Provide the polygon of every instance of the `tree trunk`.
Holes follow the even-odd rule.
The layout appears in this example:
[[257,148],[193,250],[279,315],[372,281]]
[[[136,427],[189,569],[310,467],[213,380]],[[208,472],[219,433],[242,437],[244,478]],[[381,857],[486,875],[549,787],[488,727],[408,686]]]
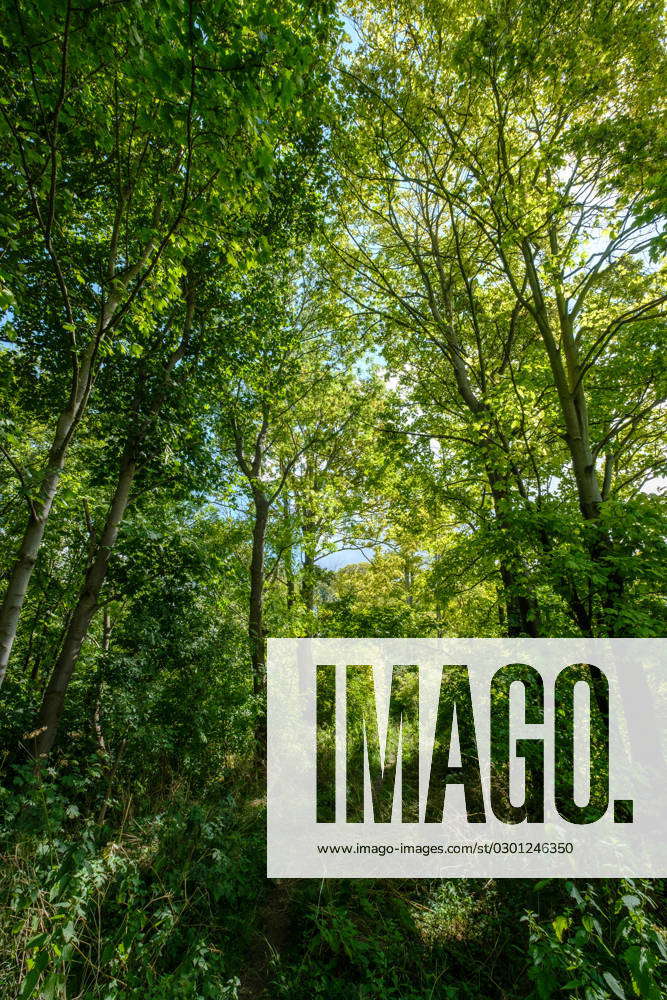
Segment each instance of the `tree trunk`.
[[293,547],[291,543],[291,531],[289,501],[289,497],[286,491],[283,497],[283,501],[282,505],[283,509],[284,529],[289,540],[289,544],[287,544],[283,553],[283,563],[285,570],[287,597],[287,608],[290,609],[294,606],[295,596],[295,577],[293,563]]
[[103,311],[97,331],[80,358],[74,374],[68,405],[59,415],[54,436],[45,465],[38,497],[33,505],[17,558],[12,569],[0,612],[0,687],[4,680],[18,626],[21,611],[38,554],[69,449],[77,427],[85,413],[93,382],[93,370],[99,342],[108,329],[119,301],[112,297]]
[[501,559],[499,567],[504,601],[504,610],[499,609],[499,620],[510,638],[523,636],[540,637],[540,631],[537,605],[535,599],[517,592],[517,579],[515,575]]
[[[519,563],[519,571],[512,567],[502,553],[499,557],[499,567],[502,584],[506,619],[505,624],[509,638],[522,636],[539,637],[541,633],[539,608],[537,600],[533,594],[527,593],[527,583],[525,577],[525,569],[518,555],[515,560]],[[496,519],[503,534],[508,534],[507,513],[506,509],[507,499],[507,490],[505,482],[495,471],[487,467],[486,471],[493,502]]]
[[24,600],[41,545],[46,525],[58,487],[76,417],[76,412],[66,411],[59,418],[55,435],[49,454],[38,498],[31,511],[26,529],[19,550],[17,558],[11,571],[0,613],[0,686],[4,680],[12,649]]
[[[426,289],[432,316],[444,336],[446,347],[445,353],[450,363],[460,398],[471,414],[478,418],[483,416],[492,422],[493,412],[483,396],[479,396],[470,379],[463,352],[453,320],[454,310],[451,298],[451,287],[442,275],[440,285],[445,305],[445,313],[441,311],[427,282]],[[525,583],[526,572],[520,555],[516,553],[513,567],[509,566],[506,559],[500,558],[500,571],[507,616],[507,630],[509,636],[540,636],[539,610],[536,598],[526,593],[527,587]],[[510,537],[506,507],[508,494],[506,480],[487,463],[485,470],[493,500],[496,519],[503,534]],[[509,451],[502,435],[496,432],[499,444],[509,463]],[[439,252],[435,238],[431,233],[432,246],[435,259],[439,260]]]
[[89,567],[68,627],[62,647],[44,694],[38,717],[37,729],[42,730],[37,738],[35,747],[37,755],[49,753],[54,744],[68,686],[91,622],[98,607],[99,595],[107,573],[109,561],[129,500],[130,492],[137,468],[134,452],[128,448],[122,458],[118,479],[105,524],[94,558]]
[[558,328],[560,344],[554,334],[530,244],[526,239],[522,245],[523,254],[535,309],[535,319],[547,353],[560,405],[582,517],[592,528],[588,538],[588,552],[593,563],[604,567],[607,575],[606,583],[601,584],[597,595],[602,609],[601,619],[604,633],[612,635],[616,634],[618,612],[625,590],[625,580],[620,572],[608,565],[613,556],[614,545],[609,533],[597,524],[605,495],[598,476],[590,436],[588,410],[579,351],[574,333],[573,320],[562,294],[556,290],[559,323]]
[[[302,511],[302,547],[303,551],[302,570],[302,580],[300,590],[302,604],[308,612],[313,612],[315,605],[316,577],[316,562],[318,539],[318,534],[315,510],[309,506]],[[311,469],[310,464],[307,460],[307,470],[312,476],[311,490],[315,494],[319,493],[320,485]]]
[[252,551],[250,569],[250,594],[248,630],[251,658],[253,693],[258,699],[258,714],[255,726],[255,738],[260,748],[266,745],[266,706],[264,702],[266,683],[266,651],[263,618],[265,540],[269,514],[269,501],[261,489],[254,487],[253,492],[255,519],[253,528]]
[[[565,305],[558,295],[560,344],[554,334],[529,240],[523,240],[522,248],[529,284],[533,298],[535,319],[547,353],[562,414],[566,438],[577,488],[579,503],[583,517],[587,520],[597,518],[602,501],[602,497],[590,441],[587,404],[584,391],[577,349],[572,328],[572,322]],[[566,356],[564,365],[561,351]]]
[[98,674],[92,716],[92,720],[99,748],[104,754],[107,750],[101,722],[101,706],[102,696],[103,674],[106,658],[110,648],[111,628],[111,620],[108,608],[105,608],[103,618],[103,635],[102,646],[103,658],[98,668]]
[[[153,421],[161,409],[174,368],[184,355],[188,345],[195,304],[193,286],[186,290],[186,313],[183,336],[177,348],[171,352],[164,368],[164,380],[148,411],[148,418],[141,430],[131,434],[122,455],[116,486],[102,534],[96,546],[76,605],[71,615],[59,656],[44,694],[40,709],[37,729],[42,730],[36,742],[36,753],[48,753],[53,745],[56,735],[67,689],[84,641],[98,606],[100,592],[107,574],[109,562],[129,500],[131,488],[138,468],[137,459],[139,448],[149,432]],[[140,392],[136,391],[132,416],[135,423],[140,419]],[[89,534],[92,541],[92,532],[89,524]]]
[[259,489],[253,489],[253,495],[255,514],[255,520],[253,528],[252,553],[250,568],[250,597],[248,627],[248,634],[250,644],[254,694],[259,694],[264,691],[266,666],[265,659],[265,641],[263,627],[264,565],[266,531],[268,523],[269,503],[264,493]]
[[315,565],[314,556],[311,550],[307,548],[304,552],[303,559],[303,573],[301,589],[301,596],[304,607],[308,612],[312,612],[314,608],[315,594]]
[[293,569],[291,562],[291,552],[288,552],[284,558],[284,562],[286,575],[287,601],[286,601],[288,609],[293,609],[295,598],[295,585]]

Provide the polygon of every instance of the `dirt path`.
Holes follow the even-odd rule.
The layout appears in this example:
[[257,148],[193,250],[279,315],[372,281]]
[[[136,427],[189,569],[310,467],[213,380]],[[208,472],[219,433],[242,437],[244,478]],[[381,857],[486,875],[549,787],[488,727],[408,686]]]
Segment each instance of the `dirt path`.
[[272,997],[271,984],[272,974],[271,963],[275,955],[280,956],[284,951],[289,939],[291,899],[290,889],[292,880],[288,879],[269,880],[266,896],[259,910],[256,929],[249,950],[247,967],[241,976],[240,1000],[258,1000]]

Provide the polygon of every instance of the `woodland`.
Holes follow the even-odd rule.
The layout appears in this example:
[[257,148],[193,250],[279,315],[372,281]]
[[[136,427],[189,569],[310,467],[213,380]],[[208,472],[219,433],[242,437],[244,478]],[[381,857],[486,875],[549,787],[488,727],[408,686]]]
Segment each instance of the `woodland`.
[[660,1000],[667,992],[667,902],[664,880],[268,880],[265,867],[266,637],[656,637],[665,635],[665,393],[667,144],[664,10],[654,0],[270,0],[2,0],[0,50],[0,994],[12,1000],[233,1000],[246,998],[348,1000]]

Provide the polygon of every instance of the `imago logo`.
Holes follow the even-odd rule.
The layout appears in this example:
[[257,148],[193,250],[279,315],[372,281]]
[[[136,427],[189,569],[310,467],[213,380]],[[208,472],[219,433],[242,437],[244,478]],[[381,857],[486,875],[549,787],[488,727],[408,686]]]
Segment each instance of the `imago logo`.
[[663,832],[667,818],[666,787],[667,690],[663,640],[397,640],[300,640],[269,640],[268,677],[268,874],[273,877],[602,876],[663,876],[667,870],[667,848]]

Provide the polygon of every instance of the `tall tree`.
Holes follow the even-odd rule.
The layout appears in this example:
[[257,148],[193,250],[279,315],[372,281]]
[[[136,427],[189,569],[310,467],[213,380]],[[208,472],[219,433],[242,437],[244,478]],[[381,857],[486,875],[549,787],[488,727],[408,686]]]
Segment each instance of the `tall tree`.
[[196,297],[194,279],[191,272],[184,277],[183,302],[180,311],[174,310],[162,328],[158,330],[149,354],[136,365],[137,371],[125,416],[127,439],[123,447],[118,466],[118,471],[105,520],[98,538],[93,528],[91,550],[84,580],[69,617],[61,647],[43,695],[36,726],[35,752],[39,755],[50,752],[55,740],[70,680],[94,616],[100,605],[100,596],[125,514],[132,499],[133,487],[137,475],[155,453],[156,426],[170,391],[174,374],[181,380],[190,373],[190,365],[184,363],[195,354],[193,331]]
[[2,42],[2,169],[9,237],[2,274],[8,316],[19,346],[43,344],[41,363],[53,370],[52,437],[30,498],[29,515],[0,611],[0,683],[4,677],[25,596],[70,447],[87,408],[101,357],[113,350],[120,330],[142,297],[165,294],[154,287],[161,265],[181,261],[195,234],[215,232],[219,222],[263,199],[273,160],[273,136],[279,133],[296,94],[308,88],[304,75],[329,35],[329,5],[293,4],[279,16],[252,4],[240,14],[233,4],[189,2],[181,13],[129,2],[75,6],[70,1],[54,4],[51,18],[45,18],[43,4],[24,1],[3,18],[6,27]]
[[[580,594],[581,581],[560,581],[578,627],[585,633],[623,629],[621,604],[626,575],[603,517],[605,468],[612,469],[603,452],[624,431],[642,438],[664,399],[657,355],[658,331],[664,327],[664,295],[647,255],[655,239],[641,196],[619,165],[618,141],[631,141],[635,128],[656,131],[647,97],[658,93],[666,62],[656,43],[660,13],[656,5],[640,12],[632,5],[610,8],[548,4],[538,12],[520,5],[491,5],[483,11],[437,5],[415,13],[398,2],[359,13],[359,43],[342,72],[352,94],[350,144],[340,143],[351,192],[359,210],[343,253],[352,267],[363,272],[375,306],[389,313],[394,326],[430,341],[450,366],[452,384],[469,413],[479,447],[488,452],[487,477],[500,524],[524,501],[533,506],[536,484],[523,491],[516,473],[533,462],[525,441],[521,463],[513,460],[518,444],[512,417],[497,404],[499,382],[514,381],[517,329],[540,347],[549,376],[547,406],[541,410],[568,450],[559,477],[573,482],[584,526],[585,547],[592,566]],[[630,386],[622,399],[606,399],[604,428],[590,423],[595,369],[603,371],[627,330],[649,329],[648,384]],[[540,419],[540,412],[519,382],[517,404],[531,420]],[[646,144],[645,176],[656,176],[655,143]],[[495,331],[498,301],[505,301],[503,329]],[[541,44],[547,25],[553,45]],[[521,574],[519,553],[512,560]]]
[[[249,572],[248,632],[254,694],[261,699],[265,684],[264,592],[267,575],[265,564],[267,533],[272,512],[288,486],[290,475],[306,466],[312,453],[325,448],[345,427],[354,398],[334,416],[330,404],[331,394],[339,394],[347,382],[346,371],[355,356],[356,339],[346,328],[343,309],[334,323],[330,292],[313,283],[307,267],[293,254],[277,254],[271,262],[245,276],[221,309],[219,321],[228,331],[224,356],[231,377],[223,395],[216,400],[222,440],[230,442],[237,468],[251,504],[252,542]],[[268,573],[276,575],[281,552]],[[262,739],[263,714],[260,710],[258,734]]]

